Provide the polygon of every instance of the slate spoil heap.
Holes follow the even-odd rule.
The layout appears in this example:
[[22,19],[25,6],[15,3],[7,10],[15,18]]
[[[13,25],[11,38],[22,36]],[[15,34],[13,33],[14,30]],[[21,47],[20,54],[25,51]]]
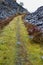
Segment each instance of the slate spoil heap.
[[43,43],[43,6],[42,6],[38,8],[35,12],[27,14],[24,18],[24,23],[27,28],[28,33],[29,31],[30,38],[36,42],[42,43],[41,42]]

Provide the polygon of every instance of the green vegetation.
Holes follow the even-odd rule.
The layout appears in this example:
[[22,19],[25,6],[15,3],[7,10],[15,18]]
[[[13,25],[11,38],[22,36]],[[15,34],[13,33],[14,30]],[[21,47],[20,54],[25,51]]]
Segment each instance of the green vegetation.
[[[19,31],[20,35],[20,41],[24,43],[22,45],[24,46],[29,60],[32,64],[33,65],[43,65],[43,59],[40,57],[43,56],[43,46],[41,44],[37,44],[33,42],[30,41],[32,40],[30,40],[27,32],[22,20],[22,16],[18,16],[14,18],[7,26],[2,29],[4,30],[0,30],[0,65],[16,65],[15,62],[16,56],[17,52],[16,54],[17,50],[16,47],[17,43],[16,45],[17,41],[17,29],[18,25],[19,25],[20,29]],[[26,64],[21,64],[24,65],[29,65],[25,63]],[[19,21],[16,20],[20,19],[19,20]],[[18,24],[16,23],[20,23]],[[21,49],[22,49],[22,48],[21,47]]]
[[[7,26],[0,32],[0,65],[14,65],[15,54],[16,55],[16,49],[15,49],[15,45],[16,45],[16,32],[15,31],[16,30],[16,27],[14,23],[16,23],[14,22],[15,19],[11,21],[11,23]],[[14,23],[13,22],[14,22]]]

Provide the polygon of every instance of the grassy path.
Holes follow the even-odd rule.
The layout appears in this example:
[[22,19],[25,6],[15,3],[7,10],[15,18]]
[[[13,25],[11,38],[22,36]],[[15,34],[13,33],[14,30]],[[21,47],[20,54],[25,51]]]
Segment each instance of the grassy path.
[[[15,18],[9,23],[9,25],[4,28],[0,33],[0,65],[31,65],[31,63],[29,61],[26,48],[25,45],[27,43],[28,39],[27,33],[24,25],[21,19],[21,16],[19,16]],[[23,27],[23,28],[22,29],[22,27]]]
[[[24,29],[24,31],[26,31],[22,21],[21,21],[21,17],[19,17],[17,18],[16,25],[17,25],[17,28],[16,28],[16,38],[17,38],[16,49],[17,51],[16,51],[16,61],[15,62],[17,63],[15,65],[31,65],[31,64],[28,57],[27,51],[25,45],[26,42],[25,41],[27,41],[26,39],[21,39],[25,37],[25,38],[28,38],[29,37],[24,35],[24,33],[23,33],[24,37],[22,35],[21,33],[23,32],[23,29]],[[21,26],[24,28],[22,29]],[[27,33],[25,33],[27,35]],[[22,25],[21,24],[22,24]]]
[[[22,16],[22,15],[15,17],[7,26],[3,28],[4,29],[0,31],[0,65],[39,65],[43,65],[43,59],[41,59],[41,56],[43,56],[43,46],[40,46],[40,45],[33,42],[34,43],[30,42],[30,40],[28,34],[25,27],[23,23]],[[30,63],[30,61],[31,61],[31,62]],[[31,64],[31,63],[32,63],[33,64]]]

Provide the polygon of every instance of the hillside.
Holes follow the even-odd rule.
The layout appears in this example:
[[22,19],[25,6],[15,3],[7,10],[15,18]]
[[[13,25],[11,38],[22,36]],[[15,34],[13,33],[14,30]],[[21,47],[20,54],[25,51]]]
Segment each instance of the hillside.
[[16,2],[12,0],[2,0],[4,1],[0,2],[0,19],[5,19],[5,18],[16,14],[19,13],[19,14],[24,12],[25,11],[26,13],[26,9],[25,9],[20,5]]
[[11,22],[9,21],[11,20],[15,17],[13,16],[16,16],[20,14],[26,13],[26,9],[24,8],[15,1],[13,0],[2,0],[0,3],[0,28],[4,28],[2,27],[8,24],[7,23]]
[[21,6],[21,5],[16,2],[16,0],[0,0],[0,65],[43,65],[43,6],[39,8],[33,13],[27,12],[27,10]]
[[3,30],[0,30],[0,65],[43,65],[43,58],[42,60],[43,54],[43,47],[40,45],[33,42],[33,44],[30,40],[28,34],[23,22],[22,17],[24,15],[20,15],[16,17],[8,24],[8,25],[3,28]]
[[24,20],[25,25],[27,28],[28,33],[29,31],[29,35],[31,35],[33,41],[34,40],[36,42],[40,42],[41,43],[42,42],[43,44],[43,6],[39,7],[36,11],[32,13],[27,13],[29,14],[25,15]]

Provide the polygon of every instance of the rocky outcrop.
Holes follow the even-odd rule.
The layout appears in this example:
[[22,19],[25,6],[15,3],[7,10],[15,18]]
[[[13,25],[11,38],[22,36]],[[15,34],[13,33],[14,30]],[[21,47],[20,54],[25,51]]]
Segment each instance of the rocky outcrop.
[[[13,17],[18,14],[24,13],[24,10],[26,13],[26,9],[25,9],[21,6],[14,0],[0,0],[0,28],[2,28],[5,24],[3,23],[8,23],[6,22],[10,19],[11,21],[12,17]],[[9,20],[9,22],[10,22],[10,21]]]
[[43,6],[42,6],[35,11],[35,12],[27,14],[24,18],[24,22],[26,26],[29,33],[29,35],[33,36],[32,39],[37,42],[41,42],[42,41],[43,43]]
[[21,13],[26,12],[26,9],[25,9],[16,2],[13,1],[15,0],[5,0],[1,2],[0,5],[0,19],[6,18],[6,17],[17,14],[17,13]]
[[[4,1],[6,0],[0,0],[0,2]],[[13,0],[11,1],[15,1],[17,0]]]

